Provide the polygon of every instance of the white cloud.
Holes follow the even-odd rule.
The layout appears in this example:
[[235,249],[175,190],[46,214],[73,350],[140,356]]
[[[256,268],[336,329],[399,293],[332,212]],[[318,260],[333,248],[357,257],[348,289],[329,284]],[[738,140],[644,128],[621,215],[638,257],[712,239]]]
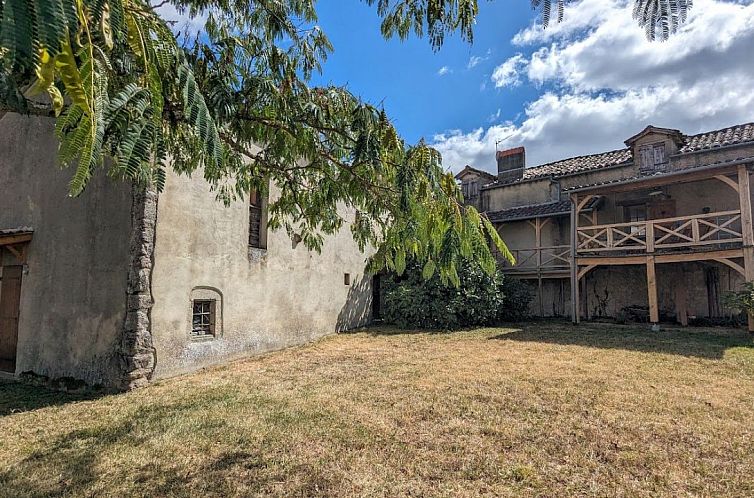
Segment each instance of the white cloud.
[[468,164],[494,171],[495,140],[504,140],[501,147],[525,145],[530,166],[553,160],[623,147],[623,141],[649,124],[678,128],[689,134],[754,120],[754,93],[750,90],[754,77],[754,58],[750,53],[754,44],[754,3],[717,0],[696,0],[687,24],[667,42],[648,42],[631,16],[631,8],[626,0],[581,0],[568,5],[564,22],[544,30],[536,24],[520,32],[511,40],[529,55],[517,54],[500,64],[491,78],[497,87],[513,86],[524,82],[542,89],[539,96],[525,106],[523,118],[518,124],[495,125],[464,132],[458,130],[437,135],[433,141],[445,157],[446,165],[456,170]]
[[452,71],[449,66],[444,66],[440,68],[437,73],[438,76],[444,76],[450,73],[452,73]]
[[496,68],[493,72],[491,78],[497,88],[509,86],[511,87],[518,86],[521,82],[521,73],[525,70],[529,63],[523,55],[519,53],[510,58]]
[[150,3],[160,5],[156,9],[157,14],[169,23],[173,31],[182,35],[194,36],[204,29],[207,18],[207,13],[205,12],[198,16],[192,17],[184,13],[179,13],[175,6],[169,3],[164,4],[153,0]]
[[488,56],[487,57],[477,56],[471,56],[469,60],[467,65],[467,69],[472,69],[481,63],[487,60]]

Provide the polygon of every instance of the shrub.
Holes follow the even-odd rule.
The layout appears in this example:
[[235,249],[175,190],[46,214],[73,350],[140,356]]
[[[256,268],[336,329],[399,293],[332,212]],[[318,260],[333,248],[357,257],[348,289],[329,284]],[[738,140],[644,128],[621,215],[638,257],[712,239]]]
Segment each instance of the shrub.
[[510,278],[503,278],[498,290],[502,295],[502,304],[498,309],[497,322],[504,322],[519,321],[530,317],[530,304],[534,296],[534,294],[531,286],[523,281]]
[[389,276],[384,279],[383,314],[385,321],[403,328],[445,329],[450,330],[468,326],[492,325],[504,320],[515,320],[527,316],[531,293],[518,281],[505,279],[499,272],[491,276],[476,265],[469,263],[459,270],[460,280],[459,287],[444,285],[436,275],[426,281],[422,276],[421,266],[409,264],[403,276]]

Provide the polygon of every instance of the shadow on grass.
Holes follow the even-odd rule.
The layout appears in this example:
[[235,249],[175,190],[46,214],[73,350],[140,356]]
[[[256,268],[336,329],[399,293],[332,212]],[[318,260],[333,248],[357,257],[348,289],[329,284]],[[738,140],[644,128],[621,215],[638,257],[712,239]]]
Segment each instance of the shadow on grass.
[[401,328],[393,325],[380,323],[376,323],[369,326],[340,332],[340,334],[366,334],[373,337],[382,336],[401,336],[422,335],[426,334],[433,335],[448,335],[460,332],[475,330],[474,328],[469,328],[454,330],[429,329]]
[[[235,390],[213,389],[201,394],[163,402],[154,402],[138,399],[132,403],[120,403],[120,408],[106,413],[81,428],[68,428],[62,425],[57,435],[39,439],[23,458],[11,466],[0,467],[0,496],[18,497],[120,495],[157,496],[237,495],[240,489],[251,494],[265,495],[279,485],[293,479],[285,492],[298,496],[310,496],[332,485],[305,463],[281,466],[275,442],[247,439],[229,430],[217,407],[236,406]],[[286,415],[296,423],[311,423],[286,402],[259,397],[251,401],[256,410],[256,417],[272,424],[270,437],[285,432]],[[171,453],[178,440],[186,450],[186,455]],[[217,452],[205,451],[210,447],[216,448]]]
[[25,412],[47,407],[64,405],[68,403],[86,400],[93,400],[103,395],[99,393],[84,393],[74,394],[51,390],[46,388],[12,381],[0,381],[0,418],[15,413]]
[[604,349],[618,349],[643,352],[660,353],[702,358],[719,359],[723,357],[726,350],[733,348],[745,348],[754,353],[754,342],[748,332],[742,330],[701,328],[697,329],[687,329],[673,328],[655,332],[641,326],[594,325],[546,324],[531,324],[489,338],[493,340],[546,343],[551,344],[580,346]]

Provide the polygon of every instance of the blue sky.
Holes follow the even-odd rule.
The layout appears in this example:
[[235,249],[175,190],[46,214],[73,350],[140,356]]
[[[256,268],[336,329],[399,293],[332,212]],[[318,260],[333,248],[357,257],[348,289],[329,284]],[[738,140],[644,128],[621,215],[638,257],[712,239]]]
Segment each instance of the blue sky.
[[[525,101],[535,97],[537,92],[528,87],[499,90],[489,80],[498,60],[505,60],[516,52],[509,42],[517,32],[528,26],[535,15],[526,0],[482,2],[473,45],[463,41],[457,36],[450,37],[438,52],[433,51],[428,41],[414,37],[402,43],[399,39],[384,40],[380,33],[380,20],[374,8],[358,1],[324,0],[319,3],[319,23],[330,38],[335,49],[325,66],[323,74],[314,80],[318,84],[347,85],[355,93],[372,103],[383,103],[403,137],[413,144],[423,137],[429,140],[436,134],[449,129],[468,129],[490,121],[502,109],[494,121],[512,120],[520,113]],[[468,67],[472,57],[478,58],[475,67]],[[438,74],[443,67],[447,67],[447,74]]]
[[[359,0],[318,0],[320,24],[334,45],[334,52],[313,83],[345,85],[370,103],[383,104],[400,132],[411,144],[423,137],[442,153],[445,167],[456,172],[467,164],[494,172],[496,141],[501,149],[525,145],[528,167],[564,158],[622,148],[624,140],[650,124],[678,129],[691,134],[754,121],[754,56],[754,0],[696,0],[686,23],[668,42],[649,42],[633,20],[631,0],[572,0],[565,9],[565,21],[542,30],[528,0],[481,0],[473,45],[451,36],[439,52],[434,52],[426,39],[383,40],[376,11]],[[197,31],[202,28],[202,19],[186,20],[169,4],[160,9],[165,18],[190,22]],[[468,67],[473,57],[478,64]]]

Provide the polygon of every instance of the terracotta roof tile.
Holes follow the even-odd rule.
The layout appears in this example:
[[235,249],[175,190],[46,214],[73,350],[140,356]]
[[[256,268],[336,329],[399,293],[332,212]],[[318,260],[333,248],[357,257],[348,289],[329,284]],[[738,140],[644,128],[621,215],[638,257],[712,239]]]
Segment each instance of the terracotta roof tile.
[[750,142],[754,142],[754,123],[748,123],[686,137],[686,143],[680,150],[681,153],[693,152],[725,146],[734,145]]
[[[569,158],[525,169],[522,179],[503,183],[493,182],[487,186],[503,185],[541,178],[556,177],[595,170],[623,164],[629,164],[633,161],[630,147],[606,152]],[[699,134],[684,137],[684,143],[679,150],[680,153],[691,153],[723,146],[743,144],[754,141],[754,123],[747,123]]]
[[487,213],[491,221],[497,222],[537,218],[538,217],[569,213],[571,208],[570,201],[566,200],[557,202],[542,204],[524,206],[511,208],[499,211],[491,212]]
[[629,164],[632,160],[630,149],[627,148],[601,153],[570,158],[545,164],[538,166],[525,169],[521,180],[517,180],[505,183],[495,182],[489,185],[501,185],[523,181],[549,177],[557,177],[569,174],[583,172],[624,164]]

